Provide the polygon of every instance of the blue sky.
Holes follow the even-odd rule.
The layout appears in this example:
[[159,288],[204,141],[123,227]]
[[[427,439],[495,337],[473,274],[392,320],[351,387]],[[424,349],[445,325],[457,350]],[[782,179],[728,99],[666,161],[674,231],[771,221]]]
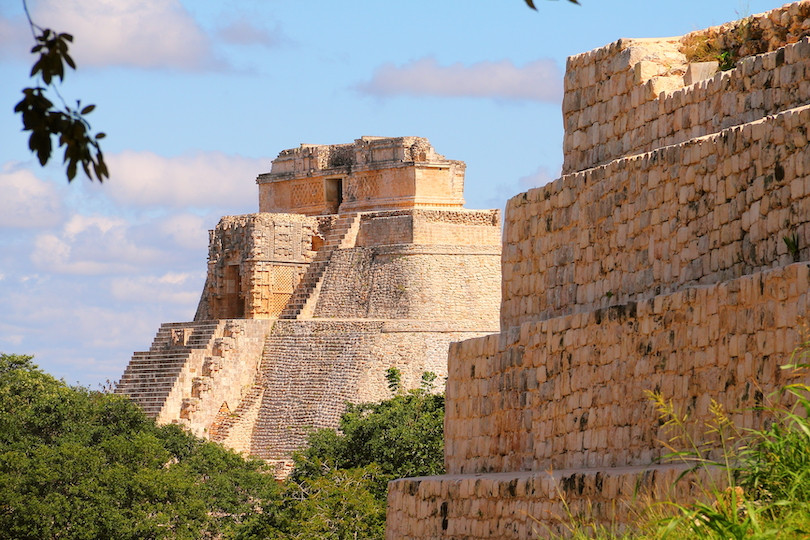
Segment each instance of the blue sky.
[[112,177],[101,186],[80,177],[68,186],[59,159],[42,169],[27,150],[27,138],[12,110],[29,80],[32,39],[19,0],[2,0],[0,7],[0,327],[0,352],[34,354],[41,367],[66,381],[91,386],[119,378],[133,351],[147,349],[160,323],[192,319],[205,276],[208,232],[222,215],[257,211],[256,174],[268,171],[277,152],[303,143],[340,144],[365,135],[428,137],[440,154],[467,162],[466,199],[469,208],[501,208],[510,196],[557,177],[562,163],[562,77],[566,57],[627,37],[670,37],[778,7],[784,2],[760,0],[581,0],[581,7],[562,1],[536,0],[538,12],[530,11],[521,0],[446,2],[416,0],[400,3],[365,0],[334,2],[171,0],[29,0],[32,16],[39,25],[74,34],[73,54],[80,70],[68,73],[61,92],[67,101],[98,105],[89,117],[94,130],[108,133],[103,146]]

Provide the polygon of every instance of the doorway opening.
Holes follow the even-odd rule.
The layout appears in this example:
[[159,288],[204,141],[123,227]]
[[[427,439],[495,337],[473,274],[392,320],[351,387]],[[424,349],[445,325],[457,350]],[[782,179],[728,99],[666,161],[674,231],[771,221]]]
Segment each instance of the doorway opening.
[[325,199],[331,213],[339,213],[339,208],[343,201],[342,178],[325,179]]

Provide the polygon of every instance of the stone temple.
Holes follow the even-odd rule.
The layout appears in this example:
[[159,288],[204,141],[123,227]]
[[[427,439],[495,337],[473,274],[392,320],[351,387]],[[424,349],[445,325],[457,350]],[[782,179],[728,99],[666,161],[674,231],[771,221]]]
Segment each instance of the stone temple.
[[259,175],[259,213],[224,217],[210,234],[207,280],[193,322],[162,324],[148,352],[136,352],[117,387],[161,423],[180,423],[197,434],[277,464],[279,476],[288,471],[291,454],[314,428],[335,427],[346,402],[374,401],[390,396],[385,377],[387,368],[400,368],[404,386],[418,386],[422,373],[429,371],[445,378],[449,344],[499,331],[501,229],[499,211],[463,209],[464,162],[445,159],[422,137],[362,137],[347,145],[305,145],[280,152],[269,173]]

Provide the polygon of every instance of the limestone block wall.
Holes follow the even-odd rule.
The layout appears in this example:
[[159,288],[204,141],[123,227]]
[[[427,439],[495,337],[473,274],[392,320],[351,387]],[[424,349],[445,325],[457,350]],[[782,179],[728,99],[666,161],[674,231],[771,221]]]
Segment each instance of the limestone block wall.
[[[810,61],[810,43],[807,38],[797,41],[810,33],[810,2],[799,2],[751,18],[745,31],[752,36],[741,41],[728,39],[729,28],[706,29],[680,38],[652,39],[622,39],[602,48],[569,57],[566,70],[563,109],[565,130],[563,174],[606,163],[613,159],[684,141],[810,102],[810,88],[804,75]],[[684,87],[684,78],[689,66],[688,45],[700,42],[704,49],[723,50],[736,57],[771,51],[775,52],[746,57],[739,61],[736,68]]]
[[181,398],[179,411],[165,407],[161,416],[164,421],[178,421],[200,437],[210,437],[209,429],[220,414],[234,410],[247,395],[255,381],[266,336],[270,331],[273,321],[259,319],[223,320],[221,334],[214,339],[210,352],[201,363],[190,362],[185,365],[183,375],[176,386],[175,393]]
[[366,247],[399,244],[455,245],[460,246],[499,246],[501,241],[500,210],[436,210],[414,209],[385,212],[362,213],[360,226],[355,246]]
[[183,395],[176,392],[178,379],[189,379],[185,366],[189,364],[201,364],[206,354],[210,353],[214,339],[223,329],[219,321],[196,321],[187,323],[165,323],[161,325],[148,351],[135,352],[116,386],[115,392],[126,395],[140,406],[146,415],[152,418],[157,418],[165,407],[167,401],[174,400],[173,409],[179,415]]
[[[765,53],[738,61],[736,70],[684,88],[684,78],[694,75],[680,38],[621,41],[569,60],[564,107],[566,159],[561,179],[513,198],[507,206],[504,237],[501,333],[452,344],[449,355],[445,426],[447,476],[398,480],[389,485],[387,538],[530,538],[564,530],[558,520],[582,511],[602,524],[628,524],[627,507],[636,493],[620,487],[636,484],[663,494],[678,476],[672,465],[655,465],[671,435],[662,426],[647,391],[658,392],[681,414],[687,414],[689,434],[718,453],[719,445],[703,424],[710,419],[713,398],[740,428],[761,427],[766,420],[757,407],[785,383],[808,380],[807,372],[782,371],[797,343],[799,322],[807,318],[810,271],[810,177],[808,73],[810,2],[802,1],[751,19],[694,35],[734,55]],[[697,494],[677,491],[671,495],[681,503]]]
[[[546,186],[518,195],[508,202],[504,236],[501,322],[504,329],[526,322],[645,298],[686,286],[718,282],[797,260],[810,259],[810,148],[807,143],[807,127],[810,123],[810,106],[803,106],[715,134],[639,155],[615,160],[609,164],[566,176]],[[798,235],[800,252],[789,254],[783,236]]]
[[630,153],[631,142],[624,139],[624,133],[636,123],[640,125],[642,106],[650,104],[645,110],[648,115],[658,110],[652,104],[661,92],[682,87],[684,74],[688,65],[686,58],[679,50],[677,38],[664,39],[622,39],[604,47],[568,58],[564,80],[563,115],[565,132],[563,142],[564,160],[562,170],[563,174],[585,169]]
[[774,50],[797,41],[810,34],[810,2],[806,0],[799,0],[770,11],[705,29],[698,30],[681,37],[681,49],[689,56],[701,57],[701,53],[715,54],[722,51],[728,51],[732,59],[737,59]]
[[[629,500],[662,501],[674,496],[677,500],[692,500],[701,494],[696,482],[676,481],[684,471],[683,467],[651,466],[643,468],[625,468],[607,471],[587,470],[559,470],[480,475],[450,475],[401,479],[389,484],[386,538],[393,540],[430,539],[467,540],[474,538],[502,539],[560,537],[570,536],[570,516],[583,516],[587,521],[609,529],[622,529],[622,524],[631,523],[637,510],[629,505],[616,502]],[[709,475],[700,475],[702,480]]]
[[414,244],[431,244],[483,246],[492,245],[500,247],[502,234],[501,227],[500,210],[435,211],[425,210],[418,210],[416,214],[417,218],[414,222]]
[[115,391],[126,394],[143,408],[145,413],[160,423],[180,423],[199,436],[206,437],[208,429],[223,406],[235,408],[247,393],[256,376],[265,336],[272,326],[272,321],[243,319],[163,324],[149,351],[135,354]]
[[258,176],[260,212],[293,212],[312,215],[420,207],[437,208],[461,208],[464,202],[463,195],[465,164],[459,161],[448,160],[434,150],[427,139],[418,137],[363,137],[349,144],[331,145],[302,145],[297,148],[282,151],[273,162],[272,171]]
[[325,273],[323,283],[314,313],[314,318],[369,318],[378,319],[475,320],[496,322],[500,297],[500,250],[498,246],[469,246],[400,244],[387,246],[347,249],[334,252]]
[[443,378],[446,374],[446,356],[451,342],[479,336],[498,329],[496,324],[469,323],[446,321],[312,320],[298,321],[277,320],[266,342],[257,383],[235,410],[235,417],[217,427],[216,439],[247,451],[252,455],[280,464],[282,473],[290,467],[290,455],[305,443],[307,436],[313,429],[336,426],[347,402],[377,401],[390,396],[385,379],[385,372],[390,366],[402,370],[402,383],[407,387],[418,387],[423,371],[431,371]]
[[[724,406],[736,424],[744,428],[758,427],[760,419],[751,408],[762,403],[763,394],[783,385],[787,374],[778,367],[787,362],[798,341],[798,319],[808,314],[809,263],[797,263],[713,285],[690,288],[638,302],[520,325],[509,332],[454,344],[450,351],[445,431],[447,467],[449,474],[596,467],[604,468],[648,464],[666,451],[658,441],[667,439],[646,390],[659,392],[698,423],[710,419],[709,406],[712,397]],[[705,439],[704,426],[695,426],[698,441]]]

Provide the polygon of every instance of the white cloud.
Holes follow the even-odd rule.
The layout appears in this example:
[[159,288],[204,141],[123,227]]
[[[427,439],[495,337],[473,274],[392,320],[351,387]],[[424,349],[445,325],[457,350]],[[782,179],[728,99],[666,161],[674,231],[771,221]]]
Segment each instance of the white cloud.
[[34,40],[27,22],[23,18],[19,17],[11,19],[0,16],[0,58],[28,58],[30,50],[34,45]]
[[195,70],[216,68],[221,66],[215,58],[209,38],[178,0],[41,0],[34,5],[32,16],[39,25],[71,33],[75,38],[70,50],[78,66],[97,66],[120,65],[144,68],[165,68]]
[[31,260],[39,270],[60,274],[98,275],[111,273],[116,274],[129,272],[141,266],[147,266],[162,259],[160,250],[148,245],[137,245],[131,237],[130,225],[123,219],[94,216],[73,215],[58,233],[42,233],[35,238]]
[[[4,331],[0,337],[0,343],[5,343],[15,347],[19,346],[23,342],[24,336],[23,334],[9,334]],[[7,325],[0,324],[0,329],[7,330],[3,327]]]
[[6,164],[0,174],[0,227],[35,228],[42,228],[56,225],[61,221],[63,214],[63,207],[55,186],[39,179],[29,171],[21,169],[15,170],[13,164]]
[[518,185],[522,192],[532,188],[544,186],[555,179],[551,174],[547,168],[541,166],[533,173],[529,175],[518,178]]
[[278,25],[271,31],[258,27],[250,20],[243,17],[227,24],[221,27],[217,33],[222,40],[228,43],[236,45],[259,45],[270,48],[278,46],[287,41]]
[[208,228],[204,219],[199,216],[192,214],[177,214],[168,217],[157,226],[161,234],[172,239],[177,246],[190,250],[204,250],[208,244]]
[[116,226],[120,227],[124,224],[123,220],[101,216],[93,216],[73,215],[64,227],[64,233],[65,237],[71,240],[75,239],[77,235],[86,231],[92,228],[96,228],[103,234],[108,232]]
[[444,66],[439,65],[435,58],[426,57],[401,66],[386,63],[376,69],[371,80],[357,87],[362,92],[373,95],[382,96],[402,95],[456,97],[476,97],[497,99],[557,102],[562,99],[562,74],[556,63],[549,59],[541,59],[519,67],[508,60],[495,62],[483,61],[468,66],[461,63]]
[[270,161],[226,155],[218,152],[202,153],[171,158],[162,157],[150,152],[128,152],[106,157],[112,173],[111,179],[103,185],[107,194],[119,203],[133,205],[210,208],[234,207],[252,209],[258,207],[258,189],[255,183],[256,176],[270,168]]
[[111,279],[110,290],[113,298],[120,301],[138,303],[149,303],[157,301],[188,306],[193,304],[199,300],[202,290],[203,274],[169,272],[161,276],[131,276]]

